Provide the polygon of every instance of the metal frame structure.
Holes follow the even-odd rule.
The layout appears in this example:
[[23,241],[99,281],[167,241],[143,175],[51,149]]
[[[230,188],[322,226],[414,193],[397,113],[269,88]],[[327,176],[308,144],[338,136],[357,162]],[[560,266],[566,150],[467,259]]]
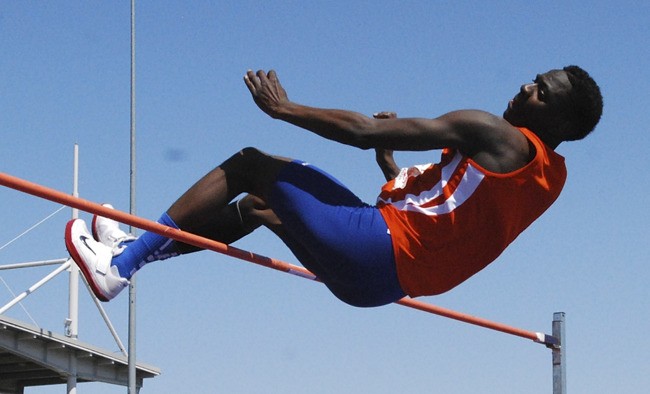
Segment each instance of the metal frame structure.
[[[93,294],[84,280],[87,289],[121,353],[117,356],[112,352],[78,341],[79,271],[69,258],[0,265],[0,270],[18,269],[58,265],[54,270],[15,297],[5,305],[0,307],[0,394],[22,394],[25,387],[54,384],[66,384],[68,394],[76,393],[78,382],[103,382],[132,387],[133,394],[142,387],[144,378],[150,378],[161,374],[157,367],[136,363],[123,344],[101,303]],[[7,311],[64,271],[69,271],[68,316],[65,320],[64,335],[57,334],[39,327],[28,325],[3,315]],[[78,148],[75,144],[74,151],[73,190],[72,197],[78,198]],[[73,207],[72,218],[78,217],[78,210]]]
[[[318,281],[317,277],[305,268],[243,250],[209,239],[173,228],[117,210],[107,208],[99,204],[63,193],[4,173],[0,173],[0,185],[52,201],[61,203],[91,213],[110,218],[122,223],[159,234],[168,238],[205,249],[228,255],[236,258],[314,281]],[[525,338],[544,345],[552,350],[553,372],[553,394],[566,394],[566,351],[564,347],[565,339],[565,315],[561,312],[554,314],[552,329],[552,335],[522,329],[429,304],[406,297],[396,303],[397,304],[471,324]]]
[[[100,376],[93,376],[83,372],[84,363],[75,355],[80,351],[66,352],[67,368],[51,365],[46,360],[53,359],[48,352],[39,352],[49,357],[44,358],[28,353],[20,353],[18,344],[23,342],[15,338],[31,338],[32,334],[9,335],[4,343],[5,337],[0,335],[0,364],[4,367],[0,373],[0,394],[7,392],[22,393],[23,387],[32,384],[61,383],[61,379],[66,376],[67,390],[69,394],[76,393],[77,380],[81,377],[83,381],[100,380]],[[99,301],[92,296],[98,309],[126,360],[125,371],[120,370],[120,379],[111,379],[111,383],[127,385],[129,394],[137,394],[142,385],[143,377],[153,377],[161,372],[152,366],[145,369],[136,362],[136,281],[132,279],[129,289],[128,336],[128,350],[124,347]],[[56,260],[0,266],[0,270],[56,264],[61,264],[58,268],[0,309],[0,320],[4,321],[3,313],[61,272],[66,270],[70,271],[69,286],[69,316],[66,320],[66,337],[72,341],[76,341],[78,336],[78,295],[79,269],[68,259]],[[131,0],[130,5],[131,16],[130,27],[131,37],[130,87],[130,213],[135,214],[136,151],[135,146],[136,142],[135,72],[135,0]],[[75,144],[73,197],[78,197],[77,185],[78,173],[78,148]],[[19,330],[20,325],[14,321],[0,324],[0,333],[3,334]],[[46,345],[56,348],[77,349],[78,343],[72,342],[64,345]],[[5,366],[15,362],[30,366],[30,373],[20,368]],[[102,358],[100,351],[84,350],[83,354],[92,354],[96,360]],[[17,377],[19,373],[8,373],[10,369],[25,374],[31,378],[23,380]],[[39,342],[46,343],[51,341],[51,336],[40,335]],[[121,365],[119,360],[106,360],[106,364]],[[45,369],[51,368],[50,372],[36,371],[35,364]],[[78,209],[73,207],[72,218],[78,217]],[[48,376],[48,379],[33,379],[37,375]],[[25,332],[34,332],[34,328],[24,328]],[[130,232],[135,235],[135,229],[131,226]],[[36,345],[27,349],[39,349]],[[2,349],[13,349],[5,353]],[[87,344],[83,349],[91,349]],[[58,338],[59,343],[65,339]]]
[[[117,354],[47,330],[20,322],[5,316],[0,316],[0,394],[23,394],[25,387],[59,384],[67,384],[67,393],[75,393],[78,382],[101,382],[126,386],[128,376],[128,361],[125,355]],[[144,379],[157,376],[160,372],[159,368],[139,363],[137,367],[136,387],[142,387]]]

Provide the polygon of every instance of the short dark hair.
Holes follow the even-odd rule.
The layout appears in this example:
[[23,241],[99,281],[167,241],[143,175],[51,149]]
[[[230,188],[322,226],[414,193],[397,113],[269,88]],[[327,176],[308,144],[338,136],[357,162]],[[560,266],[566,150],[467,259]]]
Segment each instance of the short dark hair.
[[585,70],[578,66],[573,65],[562,68],[567,74],[572,87],[570,96],[572,106],[569,117],[573,133],[567,140],[579,140],[584,138],[591,133],[601,118],[603,107],[603,100],[599,86]]

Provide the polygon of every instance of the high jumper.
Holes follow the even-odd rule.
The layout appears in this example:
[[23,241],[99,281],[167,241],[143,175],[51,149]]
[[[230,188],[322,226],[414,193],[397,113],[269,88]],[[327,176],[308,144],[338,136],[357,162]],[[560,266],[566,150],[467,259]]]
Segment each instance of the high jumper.
[[[566,179],[565,159],[553,150],[562,142],[582,139],[594,129],[602,113],[602,97],[595,81],[580,67],[570,66],[537,75],[532,83],[522,85],[517,95],[510,101],[502,117],[476,110],[456,110],[433,119],[399,118],[386,112],[370,117],[350,111],[315,108],[290,101],[274,71],[248,71],[243,79],[258,107],[273,118],[280,119],[334,141],[364,149],[375,149],[378,163],[387,179],[374,206],[363,202],[332,176],[305,162],[270,155],[253,148],[242,149],[206,175],[178,199],[159,219],[160,224],[230,244],[263,225],[278,235],[300,261],[341,300],[353,306],[370,307],[396,302],[406,296],[439,295],[457,286],[495,260],[511,242],[557,199]],[[120,229],[117,221],[95,214],[90,232],[82,219],[70,220],[65,231],[66,247],[100,300],[109,301],[128,285],[130,277],[147,263],[203,249],[150,231],[136,239]],[[399,169],[393,159],[393,150],[414,151],[443,149],[440,163]],[[232,201],[242,193],[248,193],[240,201]]]

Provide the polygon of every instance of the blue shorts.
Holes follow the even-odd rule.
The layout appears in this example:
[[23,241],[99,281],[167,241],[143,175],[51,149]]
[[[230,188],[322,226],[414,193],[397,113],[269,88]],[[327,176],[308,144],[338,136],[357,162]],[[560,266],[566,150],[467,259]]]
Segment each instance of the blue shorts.
[[402,299],[405,295],[399,284],[390,235],[385,222],[378,209],[363,202],[334,178],[317,168],[299,161],[294,161],[282,169],[269,193],[268,204],[282,221],[285,234],[280,237],[304,266],[312,272],[341,300],[351,305],[365,307],[384,305]]

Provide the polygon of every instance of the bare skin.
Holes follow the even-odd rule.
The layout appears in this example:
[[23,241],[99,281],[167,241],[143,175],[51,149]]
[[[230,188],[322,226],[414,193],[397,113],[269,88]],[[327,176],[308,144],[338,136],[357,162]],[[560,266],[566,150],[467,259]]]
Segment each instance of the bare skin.
[[[393,156],[393,150],[391,149],[375,148],[375,155],[376,161],[384,176],[387,182],[397,177],[400,171],[400,169],[395,162]],[[374,119],[391,119],[397,117],[396,113],[392,112],[380,112],[372,115]]]
[[[279,172],[290,160],[285,158],[267,155],[253,148],[247,148],[234,155],[197,182],[169,208],[168,214],[180,228],[192,233],[227,243],[231,243],[248,234],[263,224],[272,229],[280,225],[279,220],[266,204],[265,199],[271,184]],[[239,208],[236,203],[228,205],[231,201],[242,193],[250,194],[239,202]],[[180,247],[182,253],[197,250],[187,245]]]
[[[458,149],[489,170],[503,173],[513,171],[529,161],[529,149],[527,140],[516,128],[522,126],[531,129],[551,148],[555,148],[562,140],[562,134],[567,132],[557,120],[561,118],[563,100],[572,88],[565,71],[554,70],[536,78],[540,83],[522,85],[519,93],[511,103],[502,118],[482,111],[472,110],[454,111],[433,119],[407,118],[374,119],[351,111],[315,108],[294,103],[289,100],[274,71],[253,73],[249,70],[245,77],[245,81],[258,107],[273,118],[280,119],[334,141],[354,146],[362,149],[377,148],[412,151],[439,149],[447,147]],[[544,82],[544,100],[539,95],[541,82]]]
[[[509,103],[502,117],[476,110],[454,111],[433,119],[415,118],[397,118],[394,113],[384,112],[376,114],[373,118],[351,111],[310,107],[290,101],[275,72],[253,71],[249,70],[244,77],[244,81],[258,107],[273,118],[282,120],[331,140],[363,149],[375,149],[377,162],[387,180],[395,178],[399,170],[393,159],[393,150],[416,151],[450,148],[457,149],[487,170],[498,173],[512,172],[526,165],[536,153],[517,127],[526,127],[540,137],[545,144],[554,149],[564,140],[570,131],[563,115],[571,85],[565,71],[555,70],[537,76],[533,83],[522,85],[518,93]],[[263,224],[282,237],[282,223],[266,204],[266,197],[277,175],[291,159],[268,155],[253,148],[247,148],[236,154],[202,178],[171,206],[168,213],[181,229],[227,243],[234,242]],[[239,204],[228,204],[242,193],[248,193]],[[185,246],[183,251],[194,251],[193,247]]]

